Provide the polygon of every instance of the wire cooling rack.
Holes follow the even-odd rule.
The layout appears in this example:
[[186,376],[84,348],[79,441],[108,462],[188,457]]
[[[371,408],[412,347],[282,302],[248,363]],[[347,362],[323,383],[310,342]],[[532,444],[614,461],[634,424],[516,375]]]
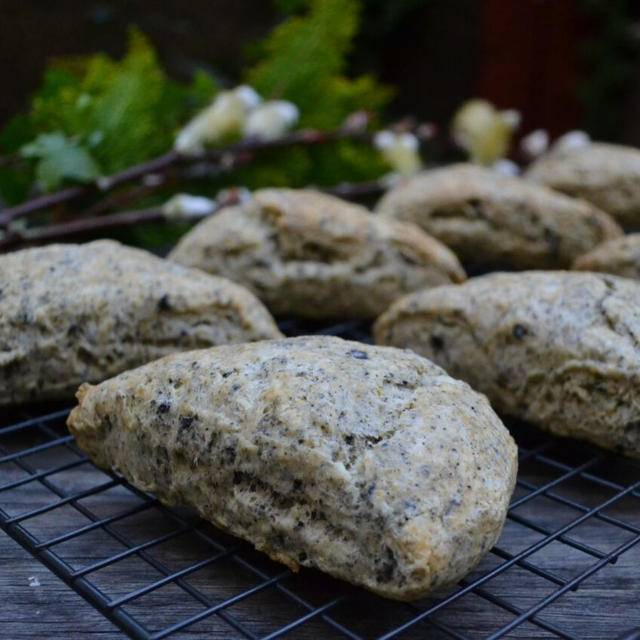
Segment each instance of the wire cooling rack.
[[[0,525],[4,531],[132,638],[194,637],[268,639],[280,637],[308,639],[349,638],[353,640],[403,638],[640,638],[633,631],[640,623],[640,465],[575,442],[557,440],[522,425],[511,425],[520,449],[520,471],[507,522],[498,544],[473,572],[452,589],[412,604],[388,601],[309,569],[295,575],[243,542],[222,533],[183,510],[166,507],[113,474],[98,470],[75,445],[64,424],[69,408],[43,412],[34,408],[29,418],[18,421],[18,413],[0,418]],[[370,342],[368,327],[352,322],[325,328],[289,321],[280,324],[289,336],[315,331]]]

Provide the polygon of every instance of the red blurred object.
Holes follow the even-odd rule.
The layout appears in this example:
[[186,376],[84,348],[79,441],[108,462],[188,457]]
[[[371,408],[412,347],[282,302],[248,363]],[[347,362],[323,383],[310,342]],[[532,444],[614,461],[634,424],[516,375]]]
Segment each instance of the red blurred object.
[[481,19],[480,60],[477,72],[478,94],[502,108],[517,108],[524,118],[520,129],[522,133],[540,127],[547,129],[554,136],[581,125],[578,101],[578,86],[586,77],[587,71],[581,58],[582,44],[593,28],[581,10],[580,0],[484,0]]

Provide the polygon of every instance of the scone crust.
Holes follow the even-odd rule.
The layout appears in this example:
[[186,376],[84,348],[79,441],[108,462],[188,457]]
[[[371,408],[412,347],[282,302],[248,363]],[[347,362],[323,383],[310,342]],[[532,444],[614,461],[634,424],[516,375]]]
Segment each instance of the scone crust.
[[411,178],[388,192],[378,203],[377,212],[383,216],[413,222],[451,248],[465,265],[475,268],[568,268],[575,258],[603,241],[622,235],[622,231],[612,218],[592,205],[518,178],[507,176],[492,170],[468,164],[458,164],[427,171]]
[[602,272],[634,279],[640,279],[640,233],[628,235],[603,243],[575,260],[572,268],[576,270]]
[[171,263],[144,251],[127,247],[113,241],[102,240],[82,245],[52,245],[0,255],[0,405],[71,396],[82,381],[97,382],[127,369],[176,351],[227,343],[281,337],[268,311],[249,291],[229,281]]
[[483,397],[430,362],[410,352],[317,336],[228,346],[174,355],[122,374],[95,387],[83,386],[67,424],[81,446],[100,467],[115,469],[140,488],[153,492],[164,502],[186,504],[222,529],[247,539],[259,549],[295,570],[300,565],[314,567],[393,599],[413,599],[455,581],[465,574],[497,540],[505,517],[516,474],[517,458],[515,443]]
[[640,457],[640,310],[640,283],[606,274],[570,272],[524,272],[493,274],[473,279],[457,287],[442,287],[408,296],[394,304],[376,323],[375,334],[377,343],[410,348],[444,367],[452,375],[465,380],[474,388],[486,394],[499,414],[518,417],[559,435],[576,437],[631,456]]
[[585,147],[569,149],[562,149],[543,155],[531,165],[524,176],[530,181],[547,186],[569,195],[579,197],[594,204],[611,215],[622,225],[637,228],[640,224],[640,151],[634,148],[606,143],[592,143]]
[[456,257],[449,249],[413,225],[383,220],[370,214],[365,208],[312,190],[264,189],[254,193],[250,201],[240,206],[227,208],[200,223],[184,236],[169,257],[174,261],[226,277],[247,286],[277,315],[293,315],[318,319],[373,318],[380,314],[393,300],[411,291],[426,287],[463,281],[465,274]]

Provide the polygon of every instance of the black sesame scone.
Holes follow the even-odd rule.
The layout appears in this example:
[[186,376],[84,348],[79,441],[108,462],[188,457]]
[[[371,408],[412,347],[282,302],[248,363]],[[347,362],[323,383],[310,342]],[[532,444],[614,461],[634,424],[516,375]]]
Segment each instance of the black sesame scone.
[[429,286],[464,281],[465,274],[456,257],[449,249],[413,225],[379,219],[364,208],[312,190],[266,189],[255,192],[250,201],[240,206],[230,207],[203,221],[183,237],[168,259],[229,278],[248,287],[278,316],[293,315],[315,319],[371,319],[377,316],[395,299],[411,291]]
[[173,352],[228,343],[276,338],[281,336],[268,311],[249,291],[232,282],[174,264],[141,250],[126,247],[114,241],[101,240],[82,245],[53,245],[0,255],[0,405],[46,399],[72,397],[79,384],[85,381],[97,382],[125,370]]
[[217,526],[252,543],[258,549],[295,570],[301,565],[316,568],[393,599],[410,600],[455,581],[468,572],[495,543],[503,525],[516,474],[518,452],[509,434],[484,397],[425,359],[407,351],[317,336],[226,346],[169,356],[94,386],[83,385],[77,393],[79,402],[67,422],[79,445],[99,467],[116,470],[141,489],[152,492],[164,503],[188,505]]
[[451,248],[465,265],[471,268],[501,268],[531,269],[569,268],[574,259],[605,240],[622,235],[622,231],[610,216],[589,203],[571,198],[547,188],[485,168],[468,164],[456,164],[450,166],[421,173],[392,189],[380,201],[376,209],[381,216],[412,222]]
[[602,272],[613,274],[632,279],[640,279],[640,233],[634,233],[603,243],[575,260],[572,268],[576,270]]
[[520,418],[558,435],[579,438],[630,456],[640,456],[640,283],[604,274],[557,271],[493,274],[473,279],[457,287],[445,286],[407,296],[394,304],[375,322],[376,343],[409,348],[439,364],[453,376],[467,381],[473,388],[486,394],[500,415]]
[[621,224],[631,227],[640,227],[640,150],[631,147],[602,143],[593,143],[586,146],[577,148],[558,149],[542,156],[533,163],[525,174],[525,178],[535,183],[547,186],[569,195],[579,197],[594,204],[611,215]]

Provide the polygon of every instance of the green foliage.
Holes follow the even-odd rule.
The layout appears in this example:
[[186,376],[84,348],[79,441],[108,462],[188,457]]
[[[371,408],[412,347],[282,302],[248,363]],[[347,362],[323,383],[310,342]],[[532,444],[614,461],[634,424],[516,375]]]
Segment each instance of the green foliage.
[[[196,73],[191,86],[185,86],[168,79],[147,39],[139,31],[131,29],[128,50],[123,60],[116,61],[103,54],[82,58],[58,59],[45,73],[42,86],[33,98],[30,112],[11,121],[0,135],[0,145],[5,152],[12,152],[43,134],[55,132],[56,139],[44,138],[47,150],[39,142],[25,157],[37,158],[36,177],[40,187],[46,190],[58,188],[62,180],[85,181],[95,176],[99,167],[103,173],[109,174],[157,156],[172,146],[174,132],[194,111],[210,101],[217,89],[211,76],[203,72]],[[4,198],[11,199],[10,173],[0,184]],[[51,145],[55,141],[55,153]]]
[[[17,166],[8,166],[0,167],[0,193],[5,201],[11,205],[23,201],[28,195],[34,179],[34,171],[32,164],[21,163]],[[11,118],[0,133],[0,148],[7,154],[17,153],[25,142],[33,139],[33,130],[27,116],[23,115],[18,115]]]
[[622,110],[631,85],[630,80],[637,64],[640,51],[637,42],[630,37],[629,25],[632,21],[632,9],[630,0],[583,0],[583,7],[588,16],[598,27],[596,34],[589,39],[584,48],[584,57],[590,68],[589,79],[580,86],[579,95],[584,110],[584,127],[595,139],[620,140],[622,133],[621,126],[624,122]]
[[23,146],[20,152],[23,157],[37,159],[35,173],[38,184],[42,190],[48,191],[57,188],[65,178],[85,183],[98,177],[101,173],[99,168],[95,161],[87,150],[79,146],[76,141],[70,139],[60,132],[48,134],[41,134],[32,142]]
[[[19,153],[24,160],[16,167],[0,167],[0,192],[5,201],[11,204],[25,199],[35,183],[42,190],[58,189],[65,182],[86,182],[101,174],[108,175],[169,151],[177,131],[196,112],[208,104],[219,89],[211,75],[203,71],[196,72],[189,86],[168,79],[151,45],[139,31],[131,29],[128,51],[120,61],[103,54],[55,60],[45,73],[41,87],[32,99],[30,112],[13,118],[0,133],[1,153]],[[359,24],[361,0],[276,0],[278,8],[288,17],[256,48],[261,56],[243,79],[267,99],[285,99],[297,104],[301,114],[300,126],[329,130],[339,127],[350,113],[366,108],[375,127],[380,123],[380,114],[393,92],[368,75],[353,78],[348,76],[348,59]],[[258,153],[250,165],[206,179],[179,185],[179,190],[212,195],[224,186],[241,184],[247,187],[325,185],[373,179],[389,169],[369,145],[344,140],[333,144],[279,149]],[[122,237],[136,243],[159,246],[173,240],[182,227],[169,225],[121,231]],[[163,192],[135,206],[150,206],[171,194]]]
[[247,82],[266,98],[286,99],[296,104],[301,112],[301,125],[326,129],[338,126],[346,116],[356,108],[368,108],[376,112],[387,103],[391,96],[390,89],[376,84],[372,78],[365,77],[352,80],[343,75],[352,43],[358,27],[359,4],[358,0],[310,0],[308,12],[300,16],[291,17],[275,28],[262,46],[263,59],[247,74]]
[[[380,113],[392,97],[392,89],[379,84],[370,74],[353,79],[345,75],[348,59],[359,24],[360,2],[355,0],[280,0],[276,5],[283,11],[305,11],[301,14],[290,17],[274,29],[260,48],[261,59],[247,74],[246,81],[267,99],[287,99],[299,107],[301,113],[300,126],[328,130],[339,127],[348,115],[359,109],[367,109],[376,125],[380,122]],[[268,184],[298,186],[309,184],[328,185],[340,182],[371,179],[388,170],[372,149],[356,143],[343,142],[328,146],[273,152],[268,159],[242,171],[241,175],[249,188]]]

